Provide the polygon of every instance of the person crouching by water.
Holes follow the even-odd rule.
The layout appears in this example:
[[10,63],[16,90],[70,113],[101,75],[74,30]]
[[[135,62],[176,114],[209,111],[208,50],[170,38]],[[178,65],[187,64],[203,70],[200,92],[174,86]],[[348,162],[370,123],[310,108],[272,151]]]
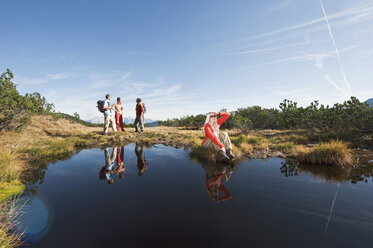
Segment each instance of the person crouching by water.
[[122,132],[126,131],[124,130],[123,121],[123,110],[124,108],[122,102],[121,104],[121,99],[119,96],[117,99],[117,102],[113,105],[115,110],[115,114],[116,128],[117,130],[121,130]]
[[139,132],[138,127],[139,125],[140,127],[140,132],[141,134],[144,130],[144,108],[141,102],[141,100],[142,99],[138,98],[136,100],[136,118],[134,124],[135,128],[135,132]]
[[[223,161],[228,161],[234,158],[232,151],[232,147],[230,139],[227,132],[223,132],[219,133],[219,129],[222,124],[229,118],[230,114],[225,112],[220,112],[218,113],[212,112],[207,115],[203,130],[206,135],[202,143],[203,146],[207,148],[211,148],[218,151],[220,156]],[[222,116],[217,120],[217,115]]]
[[105,99],[102,104],[102,108],[104,111],[104,133],[107,134],[108,132],[108,128],[111,122],[113,130],[115,132],[117,131],[116,126],[116,125],[114,122],[114,114],[113,107],[110,103],[111,98],[110,94],[107,94]]

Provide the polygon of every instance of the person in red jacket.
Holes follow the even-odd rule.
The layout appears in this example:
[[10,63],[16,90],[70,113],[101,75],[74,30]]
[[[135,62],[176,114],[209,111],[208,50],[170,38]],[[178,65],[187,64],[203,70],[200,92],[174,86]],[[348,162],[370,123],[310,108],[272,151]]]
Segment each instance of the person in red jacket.
[[[218,112],[220,113],[210,112],[207,116],[204,126],[204,132],[206,136],[205,137],[202,143],[203,146],[207,148],[212,148],[218,151],[223,161],[227,161],[234,158],[232,151],[232,147],[230,139],[227,132],[223,132],[219,133],[220,126],[229,118],[230,114],[225,112]],[[218,119],[217,116],[222,116]]]

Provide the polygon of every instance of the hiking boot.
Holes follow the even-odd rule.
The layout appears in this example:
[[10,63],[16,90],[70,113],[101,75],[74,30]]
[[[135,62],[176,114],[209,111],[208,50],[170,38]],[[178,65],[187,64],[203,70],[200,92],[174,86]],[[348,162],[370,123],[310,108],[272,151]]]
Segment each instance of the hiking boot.
[[232,149],[228,149],[226,152],[227,156],[231,159],[233,159],[235,157],[232,152]]
[[219,151],[219,155],[221,159],[221,160],[225,162],[230,160],[230,159],[227,155],[226,153],[221,150]]

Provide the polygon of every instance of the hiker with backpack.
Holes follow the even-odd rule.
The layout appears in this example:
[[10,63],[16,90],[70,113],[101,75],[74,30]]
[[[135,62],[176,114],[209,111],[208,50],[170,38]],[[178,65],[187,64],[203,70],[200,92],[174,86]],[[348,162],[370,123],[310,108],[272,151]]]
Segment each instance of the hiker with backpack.
[[117,131],[116,126],[114,119],[114,109],[113,105],[110,105],[110,102],[111,98],[110,94],[107,94],[105,98],[105,100],[97,102],[99,111],[103,113],[104,115],[104,133],[106,134],[108,133],[108,129],[110,122],[112,125],[113,131],[115,132]]
[[[225,112],[220,112],[218,113],[212,112],[207,115],[205,123],[203,128],[205,135],[202,145],[207,148],[211,148],[219,152],[219,155],[222,161],[228,161],[234,158],[232,151],[232,147],[230,139],[227,132],[219,133],[220,126],[229,118],[230,114]],[[218,116],[222,116],[218,119],[217,118]]]
[[115,116],[116,128],[119,132],[120,128],[122,132],[124,132],[123,119],[123,114],[122,116],[123,110],[124,108],[122,102],[121,104],[121,99],[119,96],[117,99],[117,102],[113,105],[115,110]]
[[142,103],[140,98],[137,98],[136,101],[136,118],[134,124],[135,128],[135,132],[139,132],[139,130],[138,126],[140,126],[140,132],[141,134],[144,130],[144,115],[145,109]]

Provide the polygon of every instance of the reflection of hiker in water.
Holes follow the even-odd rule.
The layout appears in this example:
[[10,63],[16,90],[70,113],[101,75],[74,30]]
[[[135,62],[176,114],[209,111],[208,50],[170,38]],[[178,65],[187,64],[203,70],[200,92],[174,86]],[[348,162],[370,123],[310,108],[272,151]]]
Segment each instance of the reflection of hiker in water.
[[144,152],[144,147],[145,146],[136,144],[135,148],[136,158],[137,156],[137,161],[138,175],[141,176],[143,174],[147,167]]
[[[227,167],[205,164],[203,165],[202,165],[204,169],[206,174],[205,181],[205,185],[208,192],[209,196],[214,203],[217,203],[231,199],[232,197],[230,193],[225,187],[222,183],[221,180],[228,181],[231,175],[233,170],[231,167]],[[219,191],[221,191],[224,195],[223,197],[219,197]]]
[[114,168],[114,172],[117,173],[119,178],[122,179],[124,178],[125,166],[123,159],[124,159],[124,147],[122,146],[123,147],[118,147],[117,152],[117,166]]
[[110,185],[114,183],[114,179],[112,177],[112,173],[114,172],[113,168],[117,153],[117,147],[114,147],[112,153],[110,156],[109,149],[110,148],[105,148],[104,152],[105,156],[105,166],[100,170],[99,177],[101,179],[106,179]]

